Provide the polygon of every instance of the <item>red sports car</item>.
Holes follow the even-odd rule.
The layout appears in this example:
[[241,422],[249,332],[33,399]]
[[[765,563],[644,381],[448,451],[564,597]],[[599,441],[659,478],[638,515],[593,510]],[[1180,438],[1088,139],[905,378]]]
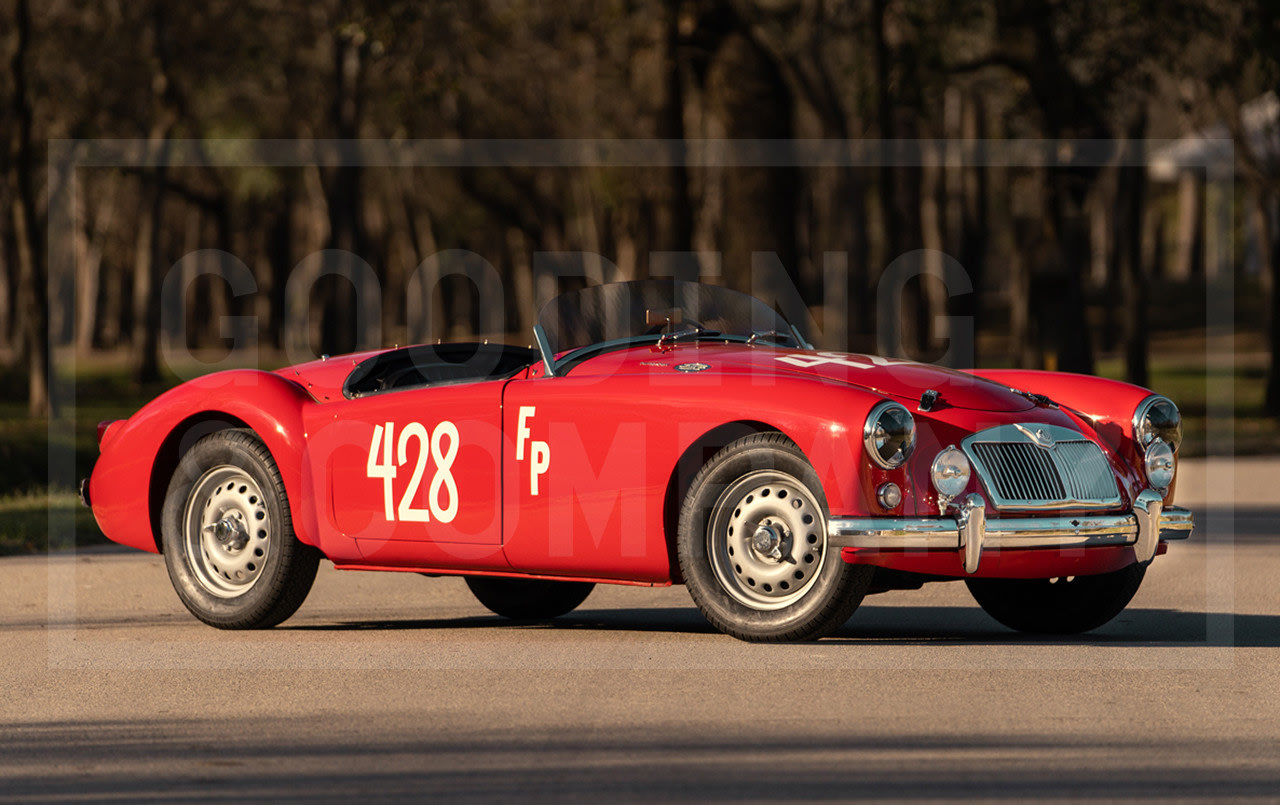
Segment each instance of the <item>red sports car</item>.
[[555,618],[580,605],[596,583],[687,586],[696,605],[717,629],[744,640],[781,641],[819,637],[843,624],[867,594],[963,579],[982,608],[1008,627],[1029,632],[1070,633],[1093,629],[1117,615],[1133,597],[1151,560],[1194,529],[1190,511],[1171,505],[1182,420],[1174,403],[1143,388],[1095,377],[1028,371],[952,371],[902,360],[815,350],[767,305],[722,287],[667,280],[597,285],[551,300],[535,327],[537,349],[485,343],[416,346],[325,359],[273,372],[242,370],[207,375],[168,391],[129,419],[99,425],[100,460],[81,489],[105,535],[118,542],[162,554],[181,602],[199,619],[218,628],[266,628],[287,619],[303,603],[322,557],[342,569],[463,575],[481,604],[517,620]]

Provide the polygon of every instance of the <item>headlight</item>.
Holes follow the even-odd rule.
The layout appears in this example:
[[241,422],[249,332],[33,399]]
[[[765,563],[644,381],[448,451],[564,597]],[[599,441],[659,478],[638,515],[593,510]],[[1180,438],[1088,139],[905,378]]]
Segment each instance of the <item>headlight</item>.
[[1174,479],[1175,469],[1174,450],[1169,444],[1160,439],[1156,439],[1147,446],[1145,458],[1145,467],[1148,480],[1151,486],[1161,492],[1166,491]]
[[910,412],[903,406],[895,402],[884,401],[872,408],[864,427],[864,445],[869,456],[880,466],[886,469],[893,469],[902,465],[911,454],[915,441],[915,431],[914,420]]
[[1152,395],[1144,400],[1136,409],[1133,422],[1135,440],[1141,449],[1146,449],[1154,440],[1158,439],[1168,444],[1175,453],[1182,441],[1182,423],[1180,414],[1175,404],[1167,398],[1159,395]]
[[970,463],[964,453],[953,445],[941,451],[934,460],[931,466],[931,479],[934,487],[939,494],[947,498],[955,498],[967,487],[971,473]]

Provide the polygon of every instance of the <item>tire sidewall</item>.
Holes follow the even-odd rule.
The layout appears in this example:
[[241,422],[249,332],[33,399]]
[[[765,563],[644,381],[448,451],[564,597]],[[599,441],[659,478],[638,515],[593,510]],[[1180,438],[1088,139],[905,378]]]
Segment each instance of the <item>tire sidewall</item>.
[[[695,601],[717,628],[732,633],[742,630],[750,636],[766,639],[803,629],[829,607],[832,597],[845,594],[847,567],[839,553],[826,544],[826,522],[827,502],[818,476],[796,447],[775,442],[752,444],[749,437],[721,452],[695,477],[681,514],[678,538],[678,558],[686,584]],[[820,506],[824,516],[822,565],[816,580],[802,598],[780,609],[764,610],[751,607],[737,600],[725,589],[714,571],[707,547],[707,531],[717,500],[732,483],[750,472],[764,469],[786,473],[804,485]]]
[[[279,474],[273,462],[269,464],[250,447],[254,437],[236,438],[240,431],[222,431],[203,438],[184,455],[169,485],[162,513],[162,540],[167,569],[175,590],[189,610],[202,620],[213,625],[235,625],[260,619],[274,606],[288,566],[289,555],[295,543],[290,515]],[[185,511],[194,486],[205,472],[220,465],[230,465],[239,468],[252,478],[263,494],[263,503],[274,531],[261,574],[251,588],[238,596],[226,598],[210,593],[199,580],[192,569],[184,529]]]

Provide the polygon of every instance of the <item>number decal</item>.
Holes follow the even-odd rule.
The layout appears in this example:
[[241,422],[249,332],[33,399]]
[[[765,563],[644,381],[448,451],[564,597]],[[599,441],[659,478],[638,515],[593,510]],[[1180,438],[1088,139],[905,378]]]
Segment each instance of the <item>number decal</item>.
[[[456,424],[442,420],[433,432],[419,422],[411,422],[404,426],[397,441],[393,421],[374,427],[366,469],[368,478],[381,478],[383,482],[384,514],[387,521],[429,522],[433,516],[440,522],[449,523],[456,517],[459,505],[458,491],[452,468],[461,442]],[[417,441],[417,453],[412,473],[398,505],[394,504],[393,480],[397,477],[397,468],[408,463],[410,456],[409,444]],[[436,470],[428,487],[428,509],[414,506],[429,461],[434,461]],[[447,505],[441,502],[442,490],[447,498]]]
[[[856,356],[835,352],[818,352],[811,355],[789,355],[778,357],[778,361],[804,368],[811,368],[823,365],[840,365],[858,369],[869,369],[873,365],[882,367],[896,365],[911,362],[906,360],[867,355],[863,356]],[[857,358],[864,358],[871,363],[865,363]]]
[[[396,467],[392,462],[392,438],[394,423],[388,422],[385,427],[381,425],[375,427],[367,464],[367,475],[371,478],[383,478],[384,489],[385,518],[389,521],[394,520],[392,501],[392,482],[396,475]],[[381,462],[377,459],[381,451]]]
[[[428,497],[432,514],[441,522],[451,522],[456,515],[458,508],[458,491],[451,469],[459,447],[459,438],[456,426],[447,420],[437,426],[431,440],[431,457],[435,461],[437,470],[430,485]],[[448,506],[440,506],[440,493],[443,486],[448,492]],[[448,437],[448,447],[446,451],[442,451],[440,446],[442,437]]]
[[404,427],[399,438],[397,450],[397,459],[400,466],[407,462],[406,450],[410,439],[416,439],[419,445],[416,464],[408,485],[400,502],[397,511],[398,518],[402,521],[411,522],[430,522],[430,516],[426,508],[413,508],[412,503],[416,497],[428,459],[428,446],[431,440],[430,434],[421,423],[412,422]]

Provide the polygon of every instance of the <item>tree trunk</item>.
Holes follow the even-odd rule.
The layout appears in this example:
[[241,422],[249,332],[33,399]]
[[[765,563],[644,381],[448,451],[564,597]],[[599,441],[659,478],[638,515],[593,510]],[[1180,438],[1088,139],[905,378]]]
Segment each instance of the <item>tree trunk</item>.
[[[1121,195],[1122,205],[1120,209],[1123,225],[1116,238],[1123,244],[1126,283],[1124,328],[1127,381],[1142,386],[1149,385],[1149,352],[1150,266],[1144,243],[1146,229],[1144,225],[1146,200],[1146,170],[1140,159],[1135,164],[1122,168],[1121,180],[1124,191]],[[1146,117],[1144,113],[1130,130],[1128,138],[1130,147],[1138,150],[1146,132]]]
[[[913,55],[891,47],[887,0],[875,0],[872,7],[872,31],[875,41],[874,51],[877,94],[876,106],[879,135],[884,144],[878,179],[886,247],[885,264],[890,266],[903,255],[922,248],[922,170],[919,153],[905,154],[906,142],[919,137],[919,110],[914,103],[915,88],[908,71]],[[926,278],[920,276],[900,285],[902,292],[889,309],[876,310],[877,316],[890,316],[894,321],[890,327],[877,326],[878,331],[897,331],[898,352],[919,357],[929,343],[929,325],[933,315],[925,289]]]
[[[668,3],[664,10],[662,45],[660,64],[662,93],[657,124],[657,137],[673,144],[683,144],[686,139],[684,120],[685,104],[684,80],[679,58],[680,37],[679,28],[680,3]],[[693,213],[689,190],[689,174],[684,159],[676,159],[672,165],[662,171],[662,188],[655,216],[655,247],[656,251],[687,252],[692,250],[693,230]]]
[[14,320],[14,302],[16,298],[18,281],[16,257],[12,249],[14,240],[9,236],[9,228],[12,223],[11,216],[2,212],[13,208],[7,190],[9,174],[8,161],[6,157],[0,171],[0,175],[4,180],[0,185],[0,268],[3,268],[3,274],[0,278],[0,355],[4,355],[9,361],[16,360],[12,352],[6,354],[6,350],[16,346],[20,339],[17,335]]
[[[972,283],[973,293],[956,297],[953,301],[953,315],[969,317],[972,322],[973,342],[973,365],[980,365],[977,351],[979,326],[983,319],[981,299],[985,286],[988,231],[988,174],[990,170],[985,161],[985,153],[980,151],[974,154],[974,164],[961,167],[962,200],[959,260]],[[961,96],[961,141],[978,144],[986,140],[985,117],[980,95],[976,92]]]
[[[81,192],[77,195],[75,222],[75,254],[77,281],[75,343],[77,354],[84,355],[92,350],[98,330],[100,307],[99,300],[102,281],[103,250],[102,241],[111,230],[114,223],[117,205],[113,203],[102,204],[99,212],[91,216],[85,203],[89,193],[88,185],[82,185]],[[102,197],[114,199],[117,188],[115,176],[107,178],[107,187]]]
[[148,172],[143,181],[143,205],[140,216],[136,241],[133,296],[133,346],[135,350],[134,380],[140,384],[154,383],[161,379],[159,364],[160,333],[162,313],[161,286],[163,277],[162,244],[163,216],[170,126],[161,119],[152,129],[148,145],[149,153],[156,155],[157,166]]
[[1275,417],[1280,417],[1280,232],[1276,231],[1276,218],[1269,213],[1272,206],[1277,204],[1277,195],[1273,192],[1264,194],[1263,203],[1267,205],[1268,213],[1262,217],[1266,224],[1263,235],[1267,239],[1271,276],[1270,287],[1271,291],[1269,333],[1270,358],[1264,402],[1264,414]]
[[152,10],[151,52],[153,72],[152,78],[153,120],[148,136],[147,155],[152,168],[143,174],[142,210],[135,251],[133,345],[136,352],[134,372],[135,380],[142,385],[160,380],[159,358],[162,309],[161,288],[164,269],[162,250],[163,215],[171,134],[178,117],[173,105],[162,3],[157,1]]
[[[366,41],[365,33],[358,31],[342,31],[335,43],[335,72],[336,84],[333,112],[336,135],[341,141],[351,141],[358,137],[360,112],[360,84]],[[361,171],[358,165],[341,164],[334,171],[327,195],[330,237],[326,249],[347,252],[363,258],[364,240],[360,225]],[[334,275],[322,280],[324,310],[320,336],[321,352],[325,354],[339,354],[353,351],[357,344],[356,322],[359,293],[355,284],[361,281],[359,277],[351,277],[349,283]]]
[[18,265],[18,315],[22,322],[20,332],[29,375],[28,410],[32,417],[55,415],[49,390],[49,308],[44,241],[38,220],[34,175],[36,168],[33,150],[33,111],[27,96],[26,60],[31,38],[31,18],[28,0],[17,0],[14,31],[16,41],[11,63],[13,90],[12,109],[16,120],[11,141],[11,169],[16,190],[11,209],[16,258]]
[[[755,253],[773,253],[793,276],[796,268],[796,224],[797,170],[793,167],[728,167],[724,171],[721,251],[725,284],[738,290],[753,291],[765,297],[777,296],[777,289],[753,288],[752,269]],[[733,30],[725,36],[713,56],[707,79],[707,107],[723,124],[725,137],[785,141],[792,137],[792,96],[775,66],[765,54],[743,34]]]
[[[944,189],[944,153],[942,149],[931,147],[922,155],[924,163],[921,170],[920,213],[922,246],[926,251],[923,257],[923,273],[920,279],[918,345],[922,356],[932,354],[939,338],[945,343],[950,337],[949,322],[946,318],[948,296],[944,278],[943,256],[945,248],[944,235],[944,208],[942,200]],[[938,329],[933,328],[936,321]]]

